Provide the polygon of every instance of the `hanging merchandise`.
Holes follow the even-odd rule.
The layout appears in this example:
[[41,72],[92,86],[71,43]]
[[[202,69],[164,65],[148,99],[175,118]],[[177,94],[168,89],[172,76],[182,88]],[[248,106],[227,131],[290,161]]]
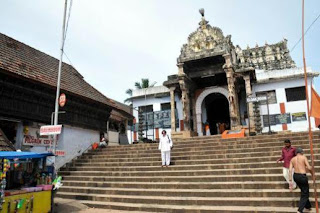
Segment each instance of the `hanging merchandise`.
[[7,182],[6,181],[6,174],[7,172],[10,168],[10,161],[8,159],[4,159],[1,161],[0,170],[0,179],[1,183],[0,188],[0,210],[2,210],[2,206],[4,202],[5,191],[4,191],[6,187]]
[[[53,186],[51,182],[53,178],[47,167],[46,162],[46,158],[53,155],[50,153],[16,152],[12,151],[4,151],[0,153],[0,213],[18,213],[22,212],[31,213],[37,209],[36,212],[46,213],[51,212],[51,208],[52,190]],[[61,180],[59,180],[60,184]]]

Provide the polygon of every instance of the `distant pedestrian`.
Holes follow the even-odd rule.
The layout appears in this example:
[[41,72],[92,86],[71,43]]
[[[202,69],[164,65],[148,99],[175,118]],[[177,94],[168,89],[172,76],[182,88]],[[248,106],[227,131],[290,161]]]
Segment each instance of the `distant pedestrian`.
[[162,167],[166,166],[167,168],[170,164],[170,157],[171,150],[173,146],[172,140],[170,138],[167,134],[165,130],[162,131],[162,136],[160,136],[159,147],[158,149],[161,150],[162,166]]
[[211,135],[210,130],[209,122],[207,121],[205,124],[205,135],[207,136]]
[[107,140],[103,137],[100,142],[99,145],[100,148],[104,148],[107,147],[108,143],[107,145]]
[[[291,178],[292,178],[292,173],[291,173],[289,173],[289,168],[291,159],[296,156],[295,151],[296,153],[296,148],[292,146],[291,145],[291,141],[288,139],[287,138],[284,142],[285,146],[282,149],[282,156],[277,161],[277,163],[279,163],[283,161],[283,175],[285,179],[289,185],[289,189],[291,190],[296,188],[296,183],[294,182],[293,181],[292,188],[290,188],[290,178]],[[291,177],[290,176],[290,174],[291,174]]]
[[297,184],[299,187],[301,191],[301,195],[299,205],[298,212],[302,213],[304,209],[305,208],[310,211],[311,209],[311,204],[309,200],[309,188],[308,179],[306,175],[308,169],[312,176],[314,175],[312,169],[313,168],[309,165],[308,160],[303,154],[303,149],[299,147],[299,148],[296,149],[296,157],[292,158],[290,162],[290,168],[289,166],[290,173],[291,175],[294,172],[293,176],[293,181],[291,176],[290,174],[290,185],[291,184],[292,186],[294,180]]

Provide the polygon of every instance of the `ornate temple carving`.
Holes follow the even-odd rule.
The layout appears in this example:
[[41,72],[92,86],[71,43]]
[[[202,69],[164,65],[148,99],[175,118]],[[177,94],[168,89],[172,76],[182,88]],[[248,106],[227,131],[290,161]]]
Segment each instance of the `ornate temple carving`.
[[[262,46],[256,45],[252,49],[248,46],[244,50],[239,46],[234,46],[231,40],[231,35],[225,36],[220,28],[211,26],[204,16],[204,10],[201,8],[200,13],[202,17],[197,29],[189,35],[187,43],[182,46],[180,55],[177,59],[178,75],[169,76],[163,84],[169,88],[174,87],[181,96],[182,110],[185,130],[195,130],[191,124],[194,123],[194,128],[197,124],[197,132],[201,134],[201,127],[206,120],[203,120],[206,115],[202,118],[200,113],[194,115],[194,104],[197,99],[196,94],[209,88],[223,88],[228,91],[226,96],[229,104],[229,109],[228,118],[224,120],[220,118],[223,122],[229,123],[231,129],[238,129],[242,124],[246,116],[251,116],[246,119],[251,121],[251,127],[256,128],[258,132],[261,125],[261,121],[253,119],[255,114],[260,118],[254,111],[252,102],[244,107],[243,105],[240,113],[240,106],[246,98],[252,95],[251,85],[256,82],[256,74],[257,70],[263,70],[263,72],[267,72],[271,70],[277,70],[295,68],[296,66],[289,53],[286,39],[274,44],[268,44],[267,42]],[[212,127],[215,128],[214,124],[218,118],[212,120]],[[245,94],[240,91],[245,89]],[[247,110],[246,114],[243,110]]]
[[263,46],[257,46],[253,48],[248,48],[243,50],[237,45],[235,49],[237,54],[237,69],[240,70],[246,68],[269,70],[283,69],[292,68],[296,67],[295,63],[292,59],[289,53],[287,46],[287,40],[285,39],[275,44],[270,45],[267,43]]
[[221,29],[217,27],[213,27],[207,23],[209,23],[204,17],[204,11],[200,11],[202,18],[200,22],[197,30],[189,35],[188,39],[188,43],[183,45],[181,49],[181,53],[178,59],[178,62],[182,62],[191,60],[199,58],[207,57],[224,54],[231,48],[227,46],[231,44],[231,36],[229,35],[225,37]]

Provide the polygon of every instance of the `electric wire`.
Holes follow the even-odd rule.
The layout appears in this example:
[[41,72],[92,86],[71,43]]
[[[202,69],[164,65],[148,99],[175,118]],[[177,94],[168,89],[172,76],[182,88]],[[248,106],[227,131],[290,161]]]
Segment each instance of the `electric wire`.
[[65,33],[63,42],[65,42],[67,34],[69,22],[71,14],[72,4],[73,0],[70,0],[69,10],[68,13],[68,17],[66,23]]
[[[305,32],[304,31],[304,35],[306,35],[315,22],[320,18],[320,13],[309,26]],[[296,43],[290,51],[291,52],[294,50],[297,45],[301,42],[302,38],[302,36]]]

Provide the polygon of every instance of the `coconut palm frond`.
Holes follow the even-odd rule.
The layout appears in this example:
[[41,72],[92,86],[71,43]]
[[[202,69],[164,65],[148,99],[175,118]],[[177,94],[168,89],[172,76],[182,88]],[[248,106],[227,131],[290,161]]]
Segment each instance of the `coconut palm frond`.
[[135,82],[135,85],[136,89],[142,89],[142,85],[138,82]]
[[132,96],[132,89],[127,89],[126,91],[126,95],[127,94],[130,96]]
[[124,103],[132,103],[132,102],[131,98],[128,98],[124,100]]
[[157,82],[155,80],[153,83],[148,86],[150,87],[154,87],[155,86]]

